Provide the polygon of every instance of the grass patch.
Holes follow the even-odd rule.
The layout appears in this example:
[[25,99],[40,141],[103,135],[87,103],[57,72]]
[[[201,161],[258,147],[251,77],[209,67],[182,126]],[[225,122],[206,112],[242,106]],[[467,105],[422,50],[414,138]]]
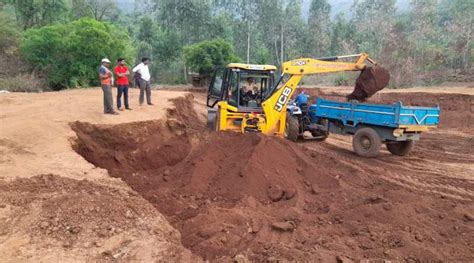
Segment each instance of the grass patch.
[[4,76],[0,78],[0,90],[5,90],[11,92],[38,92],[49,91],[49,89],[41,79],[33,77],[29,74],[22,74],[12,77]]

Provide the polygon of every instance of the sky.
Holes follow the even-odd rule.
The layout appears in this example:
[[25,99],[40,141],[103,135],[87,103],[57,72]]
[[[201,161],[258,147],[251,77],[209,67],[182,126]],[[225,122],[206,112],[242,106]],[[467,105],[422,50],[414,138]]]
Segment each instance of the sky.
[[[341,12],[344,13],[349,17],[351,16],[350,10],[354,0],[328,0],[332,7],[331,11],[331,15],[334,16]],[[119,8],[127,13],[133,12],[134,6],[134,0],[116,0],[118,4]],[[397,11],[406,11],[408,8],[411,0],[396,0]],[[302,11],[303,17],[307,18],[309,8],[312,0],[303,0]],[[249,0],[247,1],[253,1]]]
[[[331,15],[334,16],[342,12],[342,13],[346,13],[349,18],[351,15],[350,9],[354,2],[354,0],[328,0],[328,1],[331,5]],[[396,3],[397,11],[404,11],[408,10],[410,0],[396,0]],[[308,11],[312,0],[303,0],[303,4],[302,11],[304,17],[307,17]]]

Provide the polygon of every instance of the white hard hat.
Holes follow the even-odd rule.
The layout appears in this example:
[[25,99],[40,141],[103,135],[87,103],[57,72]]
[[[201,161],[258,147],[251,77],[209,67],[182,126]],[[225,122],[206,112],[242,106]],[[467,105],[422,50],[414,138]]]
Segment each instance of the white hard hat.
[[104,58],[100,61],[103,63],[111,63],[109,59],[108,58]]

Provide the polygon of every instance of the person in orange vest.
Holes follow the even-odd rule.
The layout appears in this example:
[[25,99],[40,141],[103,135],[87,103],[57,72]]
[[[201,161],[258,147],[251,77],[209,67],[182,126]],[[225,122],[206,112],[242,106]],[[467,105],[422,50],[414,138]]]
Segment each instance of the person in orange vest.
[[114,110],[113,105],[112,84],[113,86],[113,74],[110,70],[110,60],[106,58],[105,58],[101,60],[101,66],[99,70],[99,74],[101,83],[101,85],[103,92],[104,114],[109,114],[118,115],[118,113]]

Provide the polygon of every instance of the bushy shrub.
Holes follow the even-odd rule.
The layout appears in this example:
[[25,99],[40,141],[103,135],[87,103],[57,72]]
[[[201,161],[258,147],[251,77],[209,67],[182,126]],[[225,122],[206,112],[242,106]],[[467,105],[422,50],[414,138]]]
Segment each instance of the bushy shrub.
[[212,73],[215,67],[220,66],[224,66],[229,63],[234,62],[239,62],[240,60],[234,52],[234,50],[231,44],[222,39],[213,39],[215,40],[203,41],[193,45],[187,46],[184,49],[185,60],[187,65],[193,70],[199,73],[203,77],[209,77]]
[[334,85],[337,86],[347,86],[349,81],[348,80],[347,76],[344,74],[338,74],[334,80]]
[[98,72],[101,58],[107,57],[114,62],[118,57],[133,58],[133,51],[128,34],[125,30],[120,30],[114,26],[107,23],[97,21],[90,18],[84,18],[67,24],[59,24],[26,31],[20,48],[20,52],[23,58],[46,76],[47,82],[52,89],[57,90],[71,87],[95,85],[99,85]]

